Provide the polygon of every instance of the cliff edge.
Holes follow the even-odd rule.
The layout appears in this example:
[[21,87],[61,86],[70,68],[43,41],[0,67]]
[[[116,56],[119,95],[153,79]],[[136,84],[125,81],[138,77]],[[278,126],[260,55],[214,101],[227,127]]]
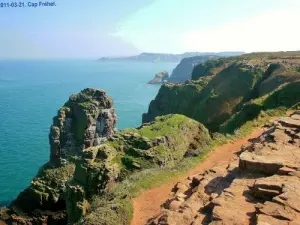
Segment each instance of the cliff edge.
[[300,218],[300,208],[299,204],[300,198],[299,188],[300,182],[300,177],[299,173],[300,167],[300,113],[299,111],[288,117],[284,117],[268,125],[269,129],[260,136],[251,140],[250,143],[244,146],[236,159],[233,159],[230,164],[225,164],[219,161],[218,165],[208,170],[202,174],[197,174],[179,183],[173,188],[172,197],[165,202],[163,213],[150,221],[149,224],[155,225],[170,224],[178,225],[185,224],[206,224],[213,225],[250,224],[254,225],[273,224],[284,225],[299,224]]
[[202,123],[211,131],[218,132],[231,133],[248,121],[252,120],[258,116],[260,112],[277,109],[279,107],[289,108],[298,103],[300,99],[300,56],[299,52],[280,52],[278,53],[259,53],[247,54],[240,56],[207,61],[194,67],[192,75],[192,80],[181,84],[177,84],[167,83],[162,86],[154,100],[150,102],[148,112],[143,114],[143,122],[148,122],[153,120],[157,116],[165,115],[171,113],[176,113],[185,115]]
[[50,128],[49,140],[50,146],[50,161],[43,165],[40,169],[37,175],[32,181],[29,187],[19,194],[17,198],[11,205],[9,209],[1,209],[2,213],[0,217],[9,224],[67,224],[67,216],[65,198],[65,192],[68,181],[73,177],[77,157],[81,157],[85,148],[101,144],[109,137],[115,133],[116,117],[112,99],[107,95],[105,91],[88,88],[77,94],[73,94],[53,119],[53,124]]
[[169,83],[183,83],[188,80],[191,80],[194,67],[209,60],[216,59],[220,58],[220,56],[214,55],[204,55],[200,56],[197,56],[185,58],[183,58],[173,71],[168,80]]
[[21,224],[25,225],[40,224],[128,224],[130,219],[131,196],[114,191],[119,186],[127,182],[127,179],[146,170],[167,167],[175,167],[182,159],[199,155],[208,147],[211,140],[208,130],[201,124],[196,121],[181,115],[174,114],[155,118],[153,122],[145,124],[139,127],[120,131],[115,131],[116,117],[112,99],[102,90],[87,88],[77,94],[73,94],[69,99],[59,110],[57,115],[53,119],[53,124],[50,128],[49,140],[50,146],[50,161],[43,165],[29,187],[20,193],[16,200],[7,208],[0,208],[0,220],[8,224]]

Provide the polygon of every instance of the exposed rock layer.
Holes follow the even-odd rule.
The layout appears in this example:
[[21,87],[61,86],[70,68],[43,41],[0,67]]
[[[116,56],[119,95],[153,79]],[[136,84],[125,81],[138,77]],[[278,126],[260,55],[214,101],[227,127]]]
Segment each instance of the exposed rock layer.
[[[111,202],[115,199],[110,194],[111,186],[124,180],[129,176],[147,169],[174,166],[185,157],[197,156],[203,152],[209,145],[211,138],[208,130],[200,123],[184,116],[175,114],[156,118],[154,122],[145,124],[135,129],[127,129],[116,133],[115,129],[116,119],[111,98],[107,96],[104,91],[92,89],[86,89],[77,94],[72,95],[67,103],[59,110],[58,115],[54,117],[49,136],[50,148],[50,161],[42,167],[27,189],[20,193],[10,207],[1,209],[0,222],[4,221],[10,224],[52,224],[73,224],[77,223],[90,224],[95,224],[95,212],[99,212],[97,207],[91,208],[94,198]],[[117,212],[113,212],[107,219],[115,218],[114,221],[119,220]],[[128,197],[121,196],[120,203],[128,201]],[[107,224],[104,220],[107,216],[101,219],[97,224]],[[119,224],[126,222],[122,220]]]
[[62,108],[58,111],[58,115],[53,118],[53,124],[50,129],[50,134],[49,138],[51,151],[50,160],[55,160],[78,154],[84,149],[91,146],[95,146],[100,144],[106,140],[106,138],[114,134],[116,123],[116,117],[112,99],[107,95],[105,91],[87,88],[78,94],[73,94]]
[[[208,130],[204,126],[193,120],[181,115],[168,115],[170,116],[159,117],[153,122],[149,124],[145,124],[136,129],[125,130],[113,136],[105,143],[97,147],[89,148],[85,150],[84,159],[84,163],[79,163],[76,169],[72,184],[76,186],[80,186],[83,194],[87,200],[92,196],[98,194],[98,196],[105,195],[113,184],[124,179],[134,173],[141,172],[146,169],[163,167],[168,166],[174,166],[185,157],[195,156],[200,154],[209,144],[211,140]],[[96,209],[85,216],[83,224],[95,224],[95,218],[99,218],[102,222],[97,222],[96,224],[119,224],[116,222],[112,222],[112,219],[108,217],[104,210],[98,209]],[[117,212],[109,217],[115,218],[115,221],[119,220]],[[114,198],[106,203],[109,204],[114,204]],[[126,221],[120,221],[120,224],[127,224]],[[85,204],[83,200],[81,205]],[[118,209],[120,211],[127,209]],[[106,219],[111,222],[105,222]],[[124,202],[123,198],[120,202]]]
[[114,111],[112,99],[107,95],[105,91],[88,88],[82,91],[78,94],[73,94],[62,108],[58,111],[58,115],[53,118],[53,124],[50,129],[49,139],[50,147],[50,158],[49,162],[42,166],[37,175],[33,180],[28,188],[21,192],[17,198],[12,204],[9,209],[3,209],[5,216],[1,215],[0,218],[11,224],[67,224],[66,211],[65,192],[68,182],[73,176],[75,170],[74,159],[81,156],[85,148],[101,144],[109,137],[115,133],[116,117]]
[[230,225],[234,224],[243,225],[249,224],[266,225],[293,225],[300,224],[300,193],[299,189],[300,181],[300,135],[300,119],[297,113],[290,117],[282,118],[273,124],[271,128],[258,138],[251,140],[249,144],[243,147],[242,153],[227,166],[221,164],[206,172],[189,178],[183,182],[178,183],[174,188],[172,193],[173,197],[168,200],[164,206],[165,209],[163,213],[149,222],[150,224],[179,225],[183,224],[190,225],[204,224],[215,225]]

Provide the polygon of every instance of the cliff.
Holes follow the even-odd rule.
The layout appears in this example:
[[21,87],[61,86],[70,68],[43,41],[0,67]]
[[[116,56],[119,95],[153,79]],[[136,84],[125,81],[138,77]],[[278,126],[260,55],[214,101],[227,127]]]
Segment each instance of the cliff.
[[[126,213],[131,204],[130,196],[113,194],[112,188],[126,181],[131,176],[152,168],[173,167],[184,158],[200,155],[208,146],[211,139],[208,130],[201,124],[196,121],[181,115],[170,115],[156,118],[154,122],[149,123],[135,129],[127,129],[119,132],[115,131],[116,119],[112,99],[102,90],[88,88],[77,94],[73,94],[53,119],[53,124],[50,128],[49,140],[50,144],[50,160],[40,170],[27,189],[20,193],[16,200],[9,207],[0,209],[0,221],[4,221],[9,224],[98,224],[128,224],[130,220],[130,215]],[[110,205],[115,205],[115,210],[111,211]],[[98,204],[105,201],[105,206]],[[121,218],[119,214],[126,214]],[[107,215],[107,210],[111,212]]]
[[236,57],[218,59],[209,61],[195,66],[192,75],[192,81],[188,81],[183,84],[173,84],[167,83],[162,86],[154,100],[150,103],[148,112],[143,115],[143,122],[148,122],[153,120],[156,116],[165,115],[171,113],[177,113],[185,115],[194,119],[202,123],[212,131],[232,132],[247,121],[255,118],[260,112],[283,107],[287,108],[291,107],[300,100],[300,58],[298,52],[278,53],[258,53],[248,54]]
[[192,76],[192,72],[195,66],[202,63],[206,62],[206,61],[219,58],[219,56],[215,55],[205,55],[201,56],[197,56],[185,58],[180,61],[180,62],[173,71],[169,79],[168,78],[168,82],[173,83],[183,83],[188,80],[190,80]]
[[166,71],[162,71],[162,72],[157,73],[154,78],[150,81],[149,80],[148,84],[163,84],[167,79],[168,81],[169,75],[170,74]]
[[[140,127],[116,131],[116,117],[112,100],[105,91],[89,88],[71,96],[54,117],[49,133],[50,155],[49,162],[42,166],[28,188],[21,192],[15,201],[7,208],[0,208],[0,223],[30,225],[52,224],[125,225],[130,223],[132,216],[132,198],[138,185],[142,189],[155,180],[151,179],[153,174],[161,176],[160,171],[176,171],[183,165],[191,165],[193,160],[197,161],[214,146],[220,135],[212,132],[233,133],[241,126],[251,120],[269,115],[278,110],[284,111],[299,108],[300,96],[300,52],[282,52],[280,53],[256,53],[235,57],[210,60],[194,67],[191,80],[181,84],[166,83],[161,87],[157,96],[150,104],[148,113],[143,115],[143,123]],[[290,117],[282,118],[276,122],[268,125],[270,129],[243,149],[239,157],[228,166],[217,167],[204,173],[190,178],[174,187],[174,196],[165,203],[165,212],[153,220],[151,224],[233,224],[236,220],[238,224],[297,224],[299,217],[297,185],[300,184],[298,173],[299,161],[300,113],[296,112]],[[186,158],[201,156],[195,159]]]
[[140,55],[124,57],[110,57],[112,58],[106,57],[100,58],[99,61],[135,61],[154,62],[180,62],[182,59],[195,56],[204,56],[213,55],[222,57],[235,56],[243,54],[243,52],[219,52],[215,53],[209,52],[185,52],[187,53],[177,54],[156,53],[141,53]]
[[234,159],[228,164],[220,162],[213,168],[201,174],[196,174],[179,183],[174,187],[169,199],[165,202],[163,213],[148,223],[154,225],[171,224],[177,225],[186,224],[207,224],[211,225],[222,224],[251,224],[255,225],[272,224],[284,225],[293,224],[299,224],[300,218],[300,193],[299,191],[300,179],[299,171],[300,167],[300,135],[300,112],[297,112],[290,117],[284,117],[268,125],[269,128],[260,136],[249,141],[249,143],[242,148],[239,156]]
[[76,157],[81,157],[84,152],[83,150],[88,147],[98,145],[105,141],[107,137],[112,136],[115,132],[116,116],[114,111],[112,99],[104,91],[88,88],[77,94],[72,95],[62,108],[60,108],[57,115],[53,119],[53,124],[50,128],[49,140],[50,146],[50,160],[46,164],[42,166],[37,175],[32,181],[30,186],[22,192],[18,196],[9,209],[4,211],[6,216],[2,216],[8,223],[25,224],[62,224],[66,223],[66,216],[65,191],[67,182],[71,179],[75,170]]

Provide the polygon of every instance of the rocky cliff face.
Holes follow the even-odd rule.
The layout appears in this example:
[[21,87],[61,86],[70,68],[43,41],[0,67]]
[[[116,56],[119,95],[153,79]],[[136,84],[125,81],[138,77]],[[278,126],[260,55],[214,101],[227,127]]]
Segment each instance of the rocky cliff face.
[[169,79],[168,78],[168,82],[173,83],[183,83],[188,80],[190,80],[192,76],[192,72],[195,66],[199,64],[203,63],[209,60],[216,59],[220,58],[219,57],[215,55],[206,55],[202,56],[196,56],[182,59],[180,62],[173,71]]
[[[160,89],[155,99],[150,103],[148,112],[143,115],[143,122],[148,122],[153,120],[157,116],[172,113],[180,113],[190,117],[202,123],[212,131],[232,132],[247,121],[253,119],[263,110],[275,109],[280,106],[289,108],[300,100],[300,74],[298,69],[300,66],[300,61],[297,54],[293,52],[291,53],[274,53],[274,55],[263,54],[252,54],[229,58],[213,60],[198,65],[194,68],[192,76],[193,80],[185,82],[184,84],[174,84],[166,83]],[[279,95],[281,100],[278,100]]]
[[108,96],[105,91],[88,88],[77,94],[72,95],[63,107],[58,111],[58,115],[53,118],[53,124],[50,129],[49,139],[50,145],[50,158],[49,162],[42,166],[36,177],[32,181],[30,186],[22,192],[12,204],[10,209],[3,210],[5,213],[4,219],[9,223],[22,224],[62,224],[66,223],[66,216],[65,191],[67,186],[67,182],[72,178],[75,170],[75,159],[81,156],[84,152],[83,150],[88,147],[98,145],[102,143],[109,137],[115,133],[116,116],[114,112],[113,103],[112,99]]
[[163,84],[167,79],[168,81],[169,75],[170,74],[166,71],[162,71],[162,72],[157,73],[154,78],[150,81],[149,80],[148,84]]
[[50,129],[49,139],[51,152],[50,156],[50,160],[66,159],[70,156],[81,153],[80,152],[84,149],[91,146],[95,146],[100,144],[106,140],[106,138],[114,134],[117,119],[114,111],[112,99],[104,91],[87,88],[78,94],[73,94],[65,104],[58,112],[57,116],[53,118],[53,124]]
[[181,115],[170,115],[157,118],[152,122],[135,129],[129,129],[118,132],[115,131],[116,118],[111,98],[103,91],[89,88],[71,96],[62,108],[58,111],[58,115],[54,117],[49,136],[50,148],[50,160],[40,170],[27,189],[21,192],[9,208],[1,208],[0,213],[0,222],[4,221],[9,224],[74,224],[128,224],[129,217],[120,220],[118,213],[113,210],[110,216],[104,216],[98,220],[100,214],[107,213],[107,208],[103,211],[103,207],[91,207],[95,198],[106,201],[108,207],[118,199],[117,209],[122,212],[127,210],[124,202],[130,201],[129,197],[111,195],[111,187],[119,183],[126,182],[127,178],[146,169],[174,166],[185,157],[190,157],[199,155],[208,147],[211,140],[208,130],[201,124],[196,121]]
[[290,117],[282,118],[269,126],[271,126],[263,135],[250,141],[248,145],[244,146],[239,156],[228,165],[219,163],[220,164],[202,174],[198,174],[189,178],[183,182],[178,183],[174,188],[173,196],[166,203],[164,212],[156,218],[151,221],[150,224],[172,224],[176,225],[187,224],[207,224],[211,225],[254,224],[260,225],[267,224],[289,225],[294,224],[299,224],[300,218],[300,208],[299,204],[300,198],[299,188],[300,182],[300,177],[299,173],[300,167],[300,112],[297,112]]

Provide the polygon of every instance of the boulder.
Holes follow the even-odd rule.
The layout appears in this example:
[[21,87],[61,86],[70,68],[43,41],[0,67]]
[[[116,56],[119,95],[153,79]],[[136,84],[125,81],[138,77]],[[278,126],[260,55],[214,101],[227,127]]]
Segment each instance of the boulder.
[[285,118],[281,118],[279,121],[282,127],[280,128],[276,127],[269,130],[266,135],[261,137],[261,141],[260,145],[254,144],[248,148],[249,150],[244,151],[240,156],[240,160],[239,164],[241,169],[255,172],[262,172],[271,175],[278,173],[288,173],[288,170],[292,170],[291,171],[300,169],[300,150],[297,144],[295,144],[295,139],[299,139],[297,136],[298,132],[297,130],[291,131],[290,128],[295,128],[295,121],[289,118],[291,117],[287,117]]

